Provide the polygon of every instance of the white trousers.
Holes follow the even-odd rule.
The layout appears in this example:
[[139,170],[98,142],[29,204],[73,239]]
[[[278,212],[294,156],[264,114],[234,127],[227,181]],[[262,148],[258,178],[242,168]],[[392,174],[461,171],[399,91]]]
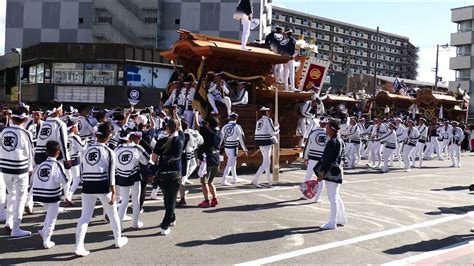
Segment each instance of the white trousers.
[[383,172],[387,172],[388,170],[390,158],[392,157],[394,150],[389,148],[385,147],[383,149],[383,153],[384,165],[382,169]]
[[314,175],[315,175],[314,170],[315,165],[316,167],[317,162],[318,161],[309,159],[308,162],[306,173],[304,180],[305,181],[311,180]]
[[348,159],[348,168],[352,168],[354,167],[357,156],[357,154],[359,151],[360,144],[352,143],[347,143],[346,148],[346,155]]
[[141,182],[137,181],[131,186],[117,186],[120,192],[121,200],[118,213],[119,213],[119,220],[122,222],[128,206],[130,194],[132,198],[132,207],[133,211],[132,220],[133,227],[137,228],[138,226],[140,210],[140,202]]
[[192,157],[187,163],[187,168],[186,175],[181,178],[181,185],[186,185],[186,183],[189,179],[189,178],[196,168],[197,167],[197,163],[195,157]]
[[283,64],[277,64],[275,65],[274,66],[274,74],[277,83],[282,83],[283,81]]
[[319,182],[317,192],[315,195],[314,200],[315,202],[319,201],[319,200],[321,196],[322,192],[324,189],[326,185],[326,181],[323,180]]
[[439,146],[439,150],[438,159],[442,159],[443,157],[442,155],[444,151],[444,157],[447,158],[449,154],[449,149],[448,144],[449,144],[448,140],[443,140],[439,142],[440,148]]
[[112,227],[113,233],[116,242],[120,240],[121,234],[121,228],[116,205],[115,201],[112,205],[108,204],[111,198],[111,193],[105,194],[86,194],[82,193],[82,209],[81,216],[77,225],[76,234],[76,250],[84,250],[84,243],[85,237],[89,223],[93,215],[95,205],[97,200],[100,200],[102,206],[110,220],[110,223]]
[[363,146],[362,141],[361,143],[357,145],[356,151],[356,155],[355,153],[356,157],[355,164],[359,164],[361,160],[361,156],[362,146]]
[[433,153],[436,153],[438,156],[439,158],[440,151],[440,147],[439,140],[435,137],[431,137],[431,139],[430,144],[431,142],[430,149],[428,154],[428,158],[431,158]]
[[28,173],[17,175],[3,173],[3,177],[8,194],[7,199],[7,210],[6,225],[10,226],[12,230],[19,229],[23,214],[28,192],[29,177]]
[[272,149],[272,145],[269,145],[265,146],[259,146],[260,151],[262,155],[263,159],[262,163],[252,181],[252,183],[257,184],[259,180],[261,173],[262,175],[264,171],[265,172],[267,176],[268,183],[271,184],[273,183],[272,178],[270,171],[271,157]]
[[223,183],[225,182],[229,174],[232,173],[233,180],[236,181],[238,179],[236,170],[237,160],[236,153],[236,149],[231,149],[225,148],[225,152],[227,157],[227,162],[223,173],[222,182]]
[[251,31],[250,25],[250,21],[248,15],[244,14],[243,14],[241,19],[241,23],[243,27],[241,43],[242,49],[246,49],[246,45],[248,42],[250,35],[250,29]]
[[227,111],[227,115],[230,115],[231,111],[231,105],[232,105],[231,101],[229,97],[216,97],[210,93],[208,93],[208,99],[210,104],[213,109],[214,112],[218,113],[218,110],[215,102],[218,101],[223,103],[226,107]]
[[416,160],[416,156],[418,156],[419,160],[419,167],[423,166],[422,165],[423,159],[423,154],[425,143],[417,142],[415,149],[412,151],[410,157],[411,155],[412,166],[414,166]]
[[[283,64],[283,82],[285,85],[285,90],[294,90],[295,88],[294,83],[295,85],[295,75],[294,60],[290,60],[285,64]],[[291,87],[288,85],[291,84]]]
[[344,204],[340,196],[339,189],[340,191],[340,184],[327,181],[326,184],[327,190],[328,200],[330,204],[330,211],[329,220],[327,223],[328,226],[334,227],[338,224],[347,224],[347,222]]
[[396,144],[395,155],[396,155],[398,160],[401,166],[402,164],[402,153],[403,143],[401,142],[397,142]]
[[411,166],[412,165],[410,161],[411,155],[412,154],[415,147],[407,144],[406,143],[403,147],[403,159],[404,167],[406,170],[410,170]]
[[380,166],[381,162],[381,142],[377,141],[376,142],[372,142],[371,147],[370,154],[370,158],[369,162],[370,162],[377,167]]
[[298,125],[297,130],[298,134],[296,135],[302,136],[300,137],[305,138],[306,134],[306,118],[302,117],[301,116],[298,120]]
[[183,115],[184,119],[188,122],[189,126],[189,128],[193,128],[193,111],[191,110],[185,110],[184,112],[183,110]]
[[371,159],[370,154],[370,152],[372,148],[372,141],[367,141],[367,145],[364,148],[362,152],[362,156],[367,158],[370,164]]
[[460,167],[460,151],[461,147],[459,145],[455,144],[451,144],[450,146],[449,144],[449,155],[450,155],[453,166],[458,167]]
[[50,203],[43,203],[43,205],[46,210],[46,214],[43,227],[41,231],[41,233],[43,237],[44,242],[48,242],[51,241],[51,237],[53,233],[57,219],[58,215],[59,207],[59,200],[58,202]]
[[72,167],[71,168],[68,172],[69,174],[69,181],[68,183],[72,181],[72,184],[69,184],[69,189],[64,191],[68,191],[66,195],[68,200],[72,200],[71,199],[78,187],[81,182],[80,171],[80,165]]
[[6,188],[4,180],[2,176],[4,174],[0,173],[0,221],[4,221],[2,220],[6,218]]

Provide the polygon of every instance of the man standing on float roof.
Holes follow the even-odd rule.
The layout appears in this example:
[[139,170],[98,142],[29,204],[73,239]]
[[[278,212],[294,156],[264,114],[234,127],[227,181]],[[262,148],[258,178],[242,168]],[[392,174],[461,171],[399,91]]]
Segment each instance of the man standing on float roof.
[[243,50],[249,50],[246,45],[250,36],[251,24],[253,10],[252,7],[252,0],[240,0],[235,12],[234,17],[234,19],[240,19],[243,27],[242,33],[241,46]]

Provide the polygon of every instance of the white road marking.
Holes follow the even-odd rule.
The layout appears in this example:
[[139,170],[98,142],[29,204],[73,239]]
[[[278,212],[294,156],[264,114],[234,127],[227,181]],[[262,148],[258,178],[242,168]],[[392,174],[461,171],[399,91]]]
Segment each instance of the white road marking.
[[281,254],[264,258],[246,262],[236,264],[237,266],[250,265],[260,265],[272,263],[281,261],[326,250],[335,248],[354,244],[366,241],[380,238],[388,236],[418,229],[465,218],[469,216],[474,216],[472,212],[462,215],[450,215],[445,217],[416,224],[409,225],[365,235],[360,236],[344,240],[311,247]]
[[442,248],[438,250],[427,252],[413,256],[398,260],[383,264],[381,265],[384,266],[395,266],[408,265],[412,265],[419,261],[430,258],[442,255],[449,252],[453,252],[457,250],[471,246],[474,252],[474,240],[465,240],[467,241],[460,242],[453,245]]
[[[267,188],[257,189],[241,190],[230,192],[219,193],[219,196],[229,196],[236,195],[257,193],[271,191],[281,191],[294,189],[298,189],[299,185],[288,187],[281,187]],[[433,174],[423,174],[419,175],[411,175],[399,177],[384,178],[374,179],[358,180],[352,181],[344,181],[344,184],[366,183],[382,181],[400,179],[410,178],[417,177],[430,176]],[[160,199],[161,200],[146,200],[143,205],[147,205],[162,202],[164,201]],[[65,207],[65,211],[74,211],[81,210],[81,207],[70,207],[66,208]],[[188,199],[198,199],[202,198],[202,194],[197,195],[185,197]],[[446,174],[452,173],[471,172],[473,171],[458,171],[454,172],[446,172]],[[291,183],[296,181],[284,180],[280,181]],[[94,209],[102,208],[102,205],[96,205]],[[299,172],[292,173],[293,174],[304,175],[303,173]],[[440,193],[437,191],[429,191],[432,193]],[[250,181],[242,178],[246,182],[250,183]],[[35,213],[42,213],[41,211]]]

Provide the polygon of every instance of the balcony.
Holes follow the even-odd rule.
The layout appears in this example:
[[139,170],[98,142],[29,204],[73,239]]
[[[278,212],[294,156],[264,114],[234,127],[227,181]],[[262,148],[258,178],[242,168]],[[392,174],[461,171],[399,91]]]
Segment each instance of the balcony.
[[463,56],[461,57],[456,57],[450,58],[450,65],[449,65],[451,70],[468,69],[470,69],[472,64],[472,57],[470,56]]
[[464,90],[465,90],[469,91],[472,87],[474,84],[474,83],[468,80],[466,81],[450,81],[449,84],[449,90],[452,91],[456,91],[458,87],[458,86]]
[[452,10],[451,17],[451,21],[454,22],[459,22],[463,21],[470,20],[474,19],[474,7],[467,7],[465,8],[461,8]]
[[452,46],[463,45],[468,44],[472,44],[474,41],[474,36],[472,31],[468,32],[463,32],[451,33],[451,37],[450,42]]

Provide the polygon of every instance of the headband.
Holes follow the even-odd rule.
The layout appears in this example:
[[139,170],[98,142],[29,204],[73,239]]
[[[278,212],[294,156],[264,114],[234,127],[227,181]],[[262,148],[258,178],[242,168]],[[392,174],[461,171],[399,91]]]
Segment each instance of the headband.
[[119,137],[120,140],[123,140],[128,141],[130,137],[130,134],[127,134],[127,135],[123,137]]
[[69,130],[78,125],[79,124],[75,123],[74,124],[66,128]]
[[12,114],[12,118],[13,117],[21,119],[24,119],[30,117],[26,114],[24,113],[20,115],[14,114]]
[[54,107],[51,111],[50,109],[50,112],[53,113],[57,112],[63,109],[63,105],[61,104],[59,107],[55,108]]

